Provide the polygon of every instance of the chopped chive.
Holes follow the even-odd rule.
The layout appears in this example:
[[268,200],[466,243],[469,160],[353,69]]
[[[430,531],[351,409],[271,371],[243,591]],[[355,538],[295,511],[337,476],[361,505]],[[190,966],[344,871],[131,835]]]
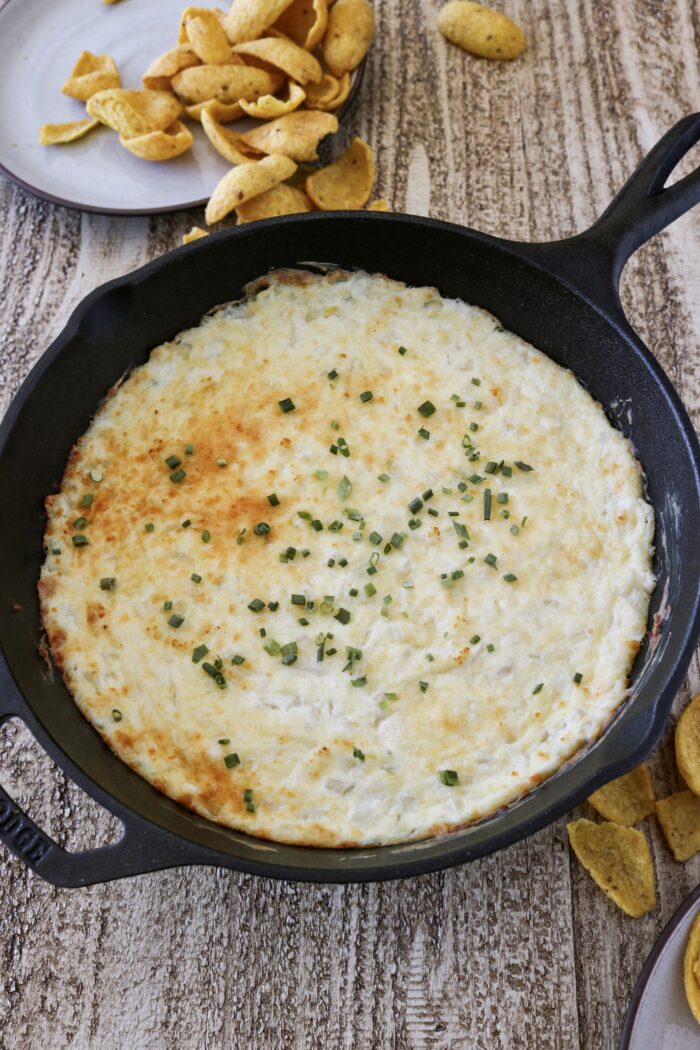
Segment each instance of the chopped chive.
[[491,643],[489,643],[486,647],[488,652],[491,653],[495,651],[495,646]]
[[286,398],[278,402],[280,408],[283,413],[287,413],[293,411],[296,406],[291,398]]
[[183,624],[185,617],[173,612],[167,623],[174,628],[178,628]]
[[294,663],[297,659],[298,654],[297,647],[297,643],[293,641],[294,642],[287,643],[281,647],[282,664],[288,666]]
[[253,789],[246,789],[243,793],[243,800],[245,804],[246,810],[249,812],[254,813],[256,808],[253,802]]
[[471,383],[472,385],[479,386],[481,385],[481,381],[479,378],[473,377],[472,376]]
[[404,356],[407,352],[407,348],[404,346],[399,346],[398,351],[399,355]]
[[485,478],[478,474],[470,474],[469,477],[469,481],[473,484],[479,484],[485,480]]
[[94,497],[92,493],[85,493],[82,497],[79,503],[79,507],[88,507],[92,504]]
[[380,534],[374,531],[369,534],[369,539],[372,544],[377,545],[382,542],[382,538],[383,538]]
[[341,500],[346,499],[352,491],[352,482],[344,475],[338,485],[338,495]]
[[291,604],[295,605],[306,606],[306,599],[304,594],[293,593],[290,597]]
[[341,607],[335,615],[335,619],[339,621],[342,624],[346,625],[351,619],[351,615],[349,611]]
[[192,573],[191,576],[191,580],[195,583],[200,583],[202,579],[201,575],[200,575],[196,573]]
[[227,768],[230,769],[237,767],[240,763],[240,759],[238,753],[230,753],[224,757],[224,762]]
[[508,573],[503,576],[504,581],[508,583],[517,582],[517,576],[511,573]]
[[144,531],[147,533],[152,533],[155,529],[155,525],[152,523],[146,523],[144,527]]
[[245,657],[239,654],[237,654],[232,657],[232,664],[238,666],[242,665],[245,661]]
[[574,683],[577,685],[581,684],[581,683],[583,679],[583,675],[582,674],[578,672],[574,674],[573,679]]
[[532,691],[533,695],[537,694],[542,690],[544,683],[541,682],[536,685]]
[[475,400],[473,404],[474,409],[479,410],[483,407],[483,403],[479,400]]
[[484,562],[490,566],[495,569],[497,565],[497,558],[494,554],[490,553],[484,558]]
[[470,422],[469,427],[470,432],[477,432],[479,428],[479,424],[475,422]]
[[425,440],[430,440],[430,431],[422,427],[417,431],[417,436],[418,436]]
[[78,534],[71,537],[72,542],[75,547],[83,547],[87,545],[89,541],[83,534]]
[[268,503],[272,506],[278,506],[280,503],[278,496],[274,493],[267,496]]
[[321,469],[317,469],[319,470],[314,471],[314,474],[317,479],[321,481],[325,480],[328,476],[328,471]]
[[226,746],[231,743],[229,738],[222,738],[217,741],[221,745]]
[[122,712],[116,708],[112,708],[112,717],[115,722],[120,722],[123,717]]
[[357,588],[351,588],[349,591],[349,596],[354,597],[358,596],[359,592]]
[[184,451],[186,455],[193,455],[195,451],[194,444],[189,443],[184,446]]
[[100,579],[100,589],[104,591],[111,591],[115,590],[117,585],[117,581],[115,577],[106,577]]
[[481,639],[480,635],[476,634],[471,637],[469,641],[471,645],[475,645],[479,643]]
[[275,610],[276,612],[279,607],[279,602],[275,601],[271,601],[269,602],[268,603],[268,607],[269,611],[274,612]]
[[373,393],[370,391],[365,391],[359,395],[361,402],[366,403],[373,400]]
[[513,535],[517,535],[520,530],[519,525],[515,524],[511,526],[510,531]]
[[327,373],[327,375],[328,379],[332,381],[338,377],[338,373],[336,369],[333,369]]
[[408,505],[408,509],[414,514],[421,510],[424,504],[422,499],[419,497],[415,497]]
[[210,533],[208,530],[204,530],[201,534],[201,540],[206,543],[210,542],[211,537]]
[[370,582],[364,585],[364,591],[367,596],[370,597],[374,596],[377,592],[377,590],[373,583]]
[[192,663],[198,663],[206,656],[209,651],[208,647],[204,643],[194,648],[192,655]]
[[452,770],[440,770],[439,775],[441,782],[446,786],[453,787],[459,783],[459,777],[456,771]]
[[255,598],[247,605],[248,609],[258,614],[265,606],[265,602],[260,599]]
[[429,687],[429,683],[425,681],[419,681],[419,687],[421,692],[425,694],[427,691]]
[[181,523],[181,527],[184,529],[189,528],[191,525],[191,521],[190,519],[186,519]]
[[490,488],[485,488],[483,496],[483,516],[484,520],[490,520],[491,516],[491,512],[492,494]]
[[244,543],[244,539],[246,530],[245,526],[239,533],[236,540],[237,545],[241,545]]
[[84,529],[88,524],[87,518],[81,516],[73,521],[73,527],[79,530]]
[[435,413],[436,409],[433,403],[427,400],[418,407],[418,411],[423,417],[427,418]]
[[323,525],[320,519],[313,519],[310,524],[313,529],[318,532],[323,531]]
[[355,746],[352,752],[353,757],[357,759],[362,762],[364,762],[366,757],[362,750]]
[[367,676],[362,676],[351,680],[351,685],[354,687],[364,687],[367,683]]
[[460,538],[468,540],[470,539],[470,535],[468,531],[467,526],[453,519],[452,524],[455,532]]
[[168,467],[172,470],[176,469],[180,465],[182,461],[178,456],[174,455],[169,455],[164,461]]
[[54,555],[60,555],[61,553],[61,548],[57,548],[53,547],[55,548],[51,548],[51,553]]
[[497,461],[490,461],[486,463],[483,469],[486,474],[496,474],[498,466]]
[[507,504],[509,498],[507,492],[502,492],[497,494],[497,502],[500,504]]
[[508,466],[502,464],[500,468],[502,475],[508,477],[512,477],[512,467]]
[[439,516],[439,511],[434,508],[428,508],[428,509],[427,513],[432,516],[436,517]]
[[421,526],[422,522],[421,519],[413,518],[408,521],[408,526],[410,530],[414,531]]
[[383,473],[378,476],[378,481],[379,479],[382,483],[386,483],[391,480],[390,475],[386,474],[387,473]]
[[176,484],[182,481],[186,477],[186,473],[183,468],[179,468],[170,474],[170,481]]
[[[256,535],[261,536],[267,535],[270,531],[270,527],[268,523],[264,522],[259,522],[254,526],[253,531]],[[203,540],[206,534],[208,539],[209,533],[204,534],[203,532],[202,536]]]
[[219,467],[223,468],[227,467],[228,463],[227,459],[222,457],[218,458],[217,458],[216,462]]
[[163,607],[165,611],[167,611],[171,610],[173,606],[173,602],[171,600],[167,600],[166,602],[165,600]]
[[514,461],[514,465],[518,467],[521,471],[526,472],[531,472],[534,468],[528,464],[522,461]]

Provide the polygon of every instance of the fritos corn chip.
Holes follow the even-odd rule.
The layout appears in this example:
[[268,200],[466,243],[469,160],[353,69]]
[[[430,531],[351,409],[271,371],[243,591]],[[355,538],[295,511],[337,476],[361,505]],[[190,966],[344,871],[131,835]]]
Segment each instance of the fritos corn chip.
[[605,819],[629,828],[654,812],[655,797],[647,768],[642,765],[628,773],[608,783],[591,795],[587,800]]
[[62,86],[62,93],[80,101],[87,102],[95,93],[112,88],[120,88],[120,78],[116,63],[109,55],[96,55],[84,50],[77,60],[70,76]]
[[292,112],[300,106],[306,97],[305,90],[293,81],[288,81],[287,99],[283,99],[273,95],[262,96],[254,102],[248,102],[242,99],[240,104],[243,111],[250,117],[262,120],[271,120]]
[[241,135],[224,128],[216,118],[215,113],[212,109],[212,103],[202,108],[200,116],[202,126],[211,144],[223,158],[233,165],[250,163],[261,158],[265,155],[254,150],[241,140]]
[[682,713],[675,731],[675,751],[678,768],[687,785],[696,795],[700,795],[700,693],[698,693]]
[[172,78],[173,91],[188,105],[216,99],[225,104],[237,103],[242,99],[253,101],[262,95],[274,93],[281,84],[283,78],[260,69],[234,64],[223,65],[201,65],[183,70]]
[[189,106],[185,106],[185,114],[191,119],[201,123],[201,115],[204,109],[207,109],[212,116],[221,124],[227,124],[239,119],[243,116],[243,109],[239,103],[227,104],[222,103],[214,99],[194,104]]
[[263,193],[290,176],[296,170],[296,164],[287,157],[271,156],[254,163],[243,164],[234,168],[221,179],[214,191],[206,207],[205,218],[208,226],[218,222],[233,210],[251,198]]
[[223,64],[231,61],[231,48],[227,37],[220,19],[213,10],[203,9],[197,9],[192,13],[184,18],[184,26],[188,41],[195,53],[204,64]]
[[317,147],[322,139],[338,130],[338,121],[333,115],[315,111],[298,110],[294,112],[256,128],[242,136],[242,141],[252,148],[268,154],[278,154],[290,157],[297,162],[312,161],[317,159]]
[[257,39],[264,31],[275,23],[293,0],[234,0],[229,13],[225,20],[225,27],[228,38],[233,43],[245,42]]
[[301,190],[285,183],[281,183],[271,189],[246,201],[237,207],[238,224],[243,224],[261,219],[284,215],[313,211],[313,207],[307,195]]
[[700,849],[700,799],[691,791],[682,791],[656,801],[656,816],[676,861],[686,861]]
[[67,123],[55,124],[46,124],[41,126],[39,136],[39,144],[44,145],[54,145],[71,143],[83,137],[100,125],[97,119],[86,119]]
[[367,205],[367,211],[389,212],[390,208],[387,201],[383,198],[379,198]]
[[648,912],[656,905],[654,870],[648,843],[642,832],[610,823],[597,824],[585,819],[579,819],[567,825],[570,843],[578,859],[601,889],[628,915],[638,917]]
[[193,226],[190,230],[182,236],[182,244],[185,245],[208,236],[208,232],[201,228],[202,227]]
[[328,16],[328,7],[327,0],[293,0],[277,21],[275,27],[300,46],[311,52],[321,41],[327,28]]
[[440,10],[438,17],[438,28],[447,39],[473,54],[490,59],[509,60],[517,58],[525,48],[525,38],[521,29],[505,15],[470,0],[452,0]]
[[336,76],[355,69],[366,55],[374,33],[375,23],[373,11],[368,0],[337,0],[329,12],[328,25],[323,41],[323,58],[328,69]]
[[154,131],[144,135],[135,137],[120,136],[120,144],[133,154],[141,159],[154,162],[167,161],[185,152],[191,147],[194,140],[191,131],[180,121],[176,121],[164,131]]
[[89,100],[86,107],[89,114],[112,128],[119,134],[127,138],[143,135],[170,127],[177,119],[183,108],[180,102],[171,93],[163,91],[114,89],[99,92]]
[[339,92],[340,81],[331,74],[325,72],[321,81],[316,84],[308,84],[305,89],[307,98],[306,102],[307,108],[323,109],[325,104],[333,101]]
[[345,153],[334,163],[310,175],[306,182],[306,192],[316,207],[322,210],[355,209],[363,208],[370,196],[375,177],[375,167],[371,148],[359,138],[355,138]]
[[200,64],[197,56],[189,45],[182,44],[159,56],[151,62],[142,79],[144,87],[149,90],[162,90],[171,91],[171,78],[183,69]]
[[292,79],[303,85],[309,82],[319,83],[322,79],[323,73],[319,62],[308,52],[289,39],[277,37],[266,37],[266,38],[234,45],[233,51],[247,59],[253,58],[279,69]]
[[684,954],[684,983],[686,995],[690,1008],[696,1021],[700,1024],[700,913],[698,912],[692,925]]
[[[314,100],[309,101],[308,96],[306,101],[307,108],[317,109],[326,112],[333,112],[340,108],[346,101],[350,93],[351,83],[350,74],[346,72],[339,79],[326,75],[335,82],[333,94],[318,97]],[[307,97],[310,89],[316,85],[307,85]]]

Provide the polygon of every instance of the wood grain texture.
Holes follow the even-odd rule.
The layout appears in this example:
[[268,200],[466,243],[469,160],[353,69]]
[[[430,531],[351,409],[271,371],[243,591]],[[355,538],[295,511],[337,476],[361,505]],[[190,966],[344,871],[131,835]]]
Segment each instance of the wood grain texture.
[[[700,877],[700,855],[683,866],[673,863],[653,821],[648,828],[657,870],[659,903],[652,915],[631,921],[600,893],[568,851],[564,820],[502,853],[466,867],[401,883],[337,887],[280,884],[214,869],[183,869],[78,891],[54,890],[0,851],[0,1048],[90,1048],[297,1050],[375,1048],[398,1050],[607,1050],[615,1045],[635,979],[661,927]],[[396,210],[410,210],[516,238],[543,240],[566,236],[592,222],[643,154],[676,119],[700,106],[700,4],[685,0],[493,0],[524,26],[530,46],[517,63],[487,63],[447,45],[437,33],[435,0],[377,0],[378,31],[362,93],[334,148],[358,133],[373,144],[378,162],[377,195],[386,196]],[[86,216],[46,204],[0,180],[0,412],[4,410],[32,364],[61,329],[74,306],[92,288],[175,246],[200,213],[133,219]],[[697,209],[637,253],[623,275],[623,300],[630,321],[665,366],[693,416],[700,424],[700,215]],[[19,723],[0,730],[0,778],[39,823],[72,850],[115,838],[118,825],[56,770]],[[670,728],[651,765],[661,795],[677,786]],[[700,664],[696,656],[674,712],[700,689]]]

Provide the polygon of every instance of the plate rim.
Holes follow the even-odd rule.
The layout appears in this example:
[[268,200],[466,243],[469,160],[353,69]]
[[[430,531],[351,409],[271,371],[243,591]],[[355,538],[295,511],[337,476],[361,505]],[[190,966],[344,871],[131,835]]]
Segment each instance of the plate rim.
[[699,883],[681,903],[663,928],[646,959],[635,985],[626,1014],[617,1050],[631,1050],[631,1039],[643,998],[661,957],[669,941],[687,915],[700,901],[700,885]]
[[[10,182],[41,200],[81,212],[119,216],[137,216],[173,213],[203,206],[209,201],[209,196],[189,201],[155,207],[121,208],[111,208],[57,196],[30,183],[12,171],[0,159],[0,174]],[[355,76],[352,81],[348,98],[338,111],[337,115],[339,126],[355,100],[364,77],[367,60],[366,54],[354,72]],[[0,20],[7,10],[11,9],[18,0],[7,0],[0,8]]]

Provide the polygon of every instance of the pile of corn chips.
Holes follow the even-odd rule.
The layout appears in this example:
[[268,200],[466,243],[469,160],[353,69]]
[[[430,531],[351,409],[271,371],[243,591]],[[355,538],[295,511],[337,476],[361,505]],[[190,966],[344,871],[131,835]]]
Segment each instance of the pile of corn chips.
[[[88,118],[64,124],[42,126],[39,140],[44,145],[70,144],[103,124],[117,133],[122,146],[141,160],[170,161],[190,149],[194,140],[185,119],[199,121],[212,147],[233,166],[216,187],[205,211],[206,223],[215,224],[235,210],[238,224],[272,216],[317,210],[366,208],[376,175],[370,146],[356,138],[342,157],[323,169],[306,167],[317,159],[319,142],[339,129],[336,113],[350,96],[351,74],[364,59],[374,34],[374,16],[369,0],[235,0],[229,12],[188,6],[181,16],[174,48],[153,60],[143,75],[143,90],[123,89],[116,62],[110,56],[82,52],[61,91],[85,104]],[[225,126],[247,115],[262,123],[241,134]],[[186,243],[207,234],[197,226],[182,239]],[[389,210],[385,201],[374,201],[371,210]]]
[[[683,713],[676,728],[675,743],[677,765],[689,789],[656,800],[647,768],[642,766],[609,783],[589,797],[588,801],[606,822],[601,824],[581,818],[568,825],[569,840],[577,857],[596,882],[621,909],[631,916],[638,917],[650,911],[656,904],[654,869],[646,836],[632,826],[654,813],[676,861],[686,861],[700,849],[700,694],[697,694]],[[698,1002],[700,1019],[700,985],[699,981]],[[700,957],[700,937],[697,951]]]

